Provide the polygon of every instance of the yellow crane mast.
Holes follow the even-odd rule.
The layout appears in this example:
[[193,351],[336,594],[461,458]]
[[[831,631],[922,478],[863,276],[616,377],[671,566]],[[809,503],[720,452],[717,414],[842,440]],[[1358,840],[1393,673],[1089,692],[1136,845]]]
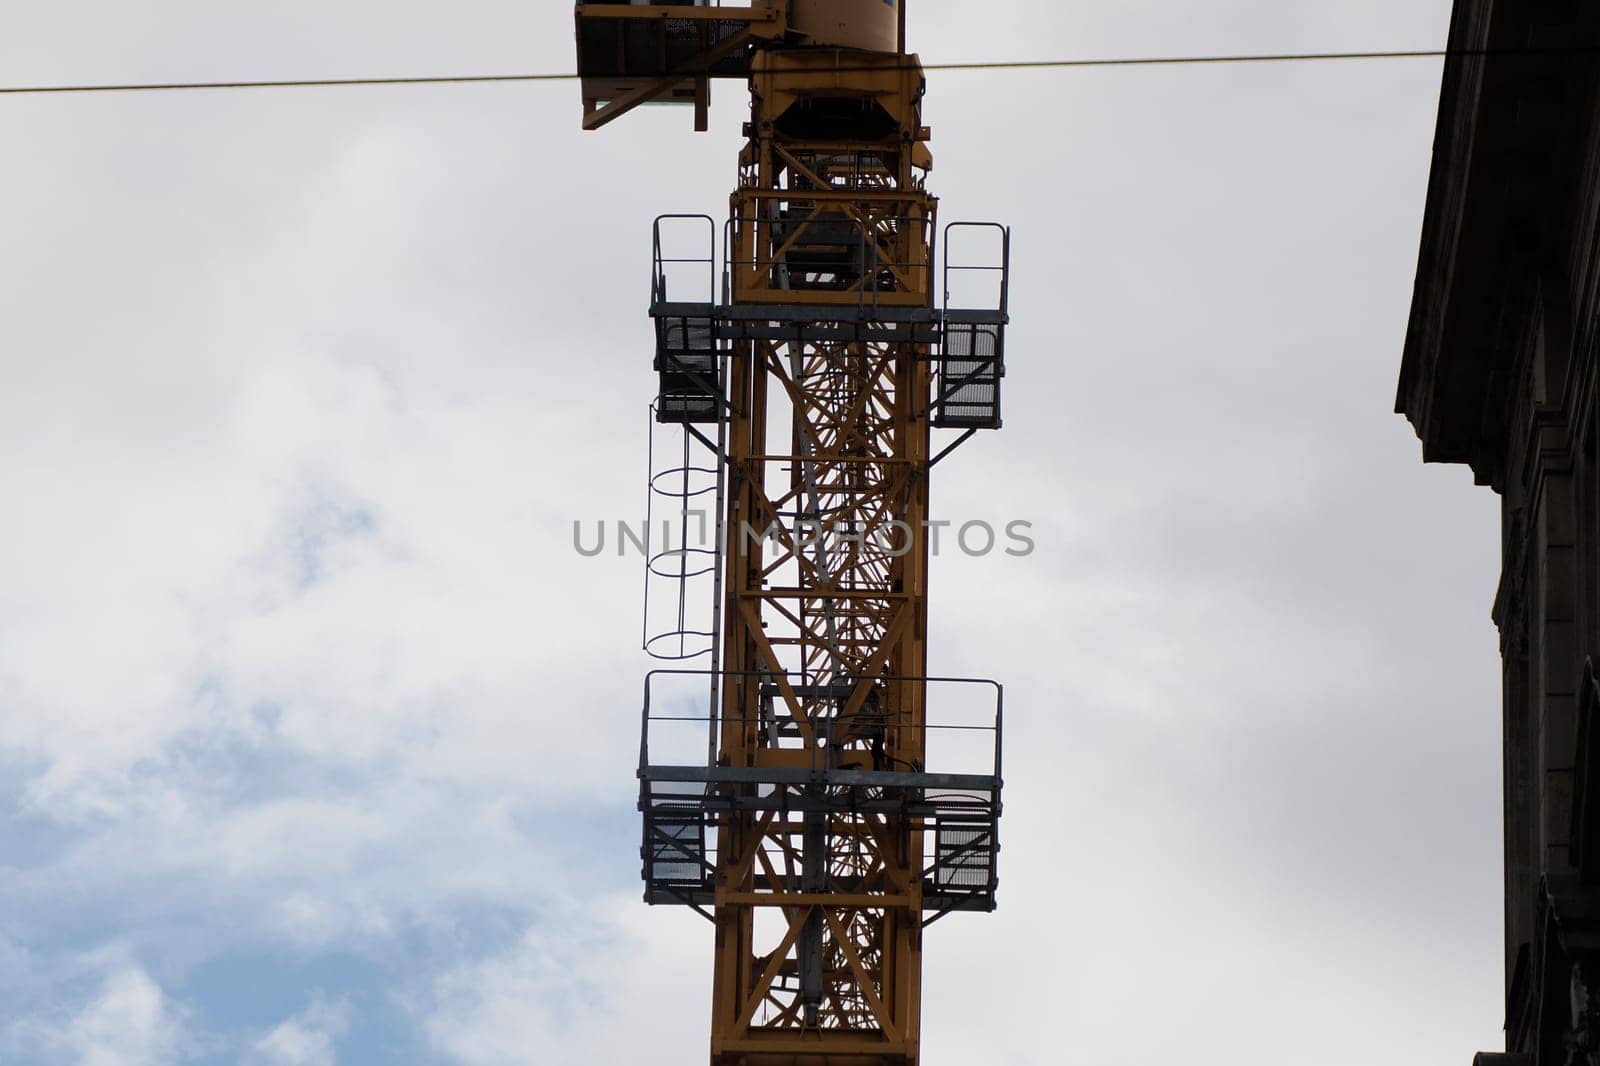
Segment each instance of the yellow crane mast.
[[[660,467],[652,454],[651,496],[678,524],[681,536],[649,559],[645,650],[664,660],[711,659],[711,669],[662,668],[646,679],[639,774],[645,900],[695,908],[715,924],[711,1066],[911,1066],[920,1061],[923,931],[950,912],[994,909],[1001,800],[1001,686],[989,680],[929,677],[926,650],[930,545],[942,524],[930,517],[929,476],[933,466],[979,430],[1000,428],[1010,232],[994,224],[936,224],[937,200],[926,189],[930,132],[920,121],[925,73],[905,47],[905,11],[892,0],[796,0],[723,7],[688,1],[575,6],[585,128],[597,129],[644,102],[690,103],[705,130],[712,78],[747,79],[752,106],[727,220],[701,215],[663,215],[655,224],[650,314],[656,328],[654,432],[680,433]],[[690,546],[691,519],[711,500],[718,518],[709,546]],[[650,587],[666,590],[666,624],[650,631]],[[934,431],[960,433],[937,452]]]

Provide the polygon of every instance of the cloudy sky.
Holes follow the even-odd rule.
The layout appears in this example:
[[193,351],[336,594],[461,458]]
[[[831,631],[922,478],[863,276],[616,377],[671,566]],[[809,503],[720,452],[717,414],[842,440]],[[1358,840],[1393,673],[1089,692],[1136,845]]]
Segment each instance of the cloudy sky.
[[[721,212],[733,180],[742,88],[719,84],[706,136],[679,109],[648,109],[599,134],[580,134],[576,85],[562,84],[0,98],[0,494],[9,503],[0,530],[0,1061],[28,1066],[692,1063],[704,1060],[711,938],[703,920],[638,903],[633,770],[640,685],[638,559],[575,555],[572,522],[640,514],[651,350],[645,303],[649,219],[663,211]],[[1438,61],[934,75],[927,104],[945,218],[1001,218],[1016,227],[1007,425],[941,466],[935,504],[944,517],[1033,521],[1040,549],[1030,558],[941,556],[934,569],[933,669],[1008,683],[1008,790],[1001,912],[940,922],[927,943],[926,1066],[1132,1066],[1153,1061],[1458,1066],[1499,1043],[1501,1015],[1495,498],[1459,468],[1425,468],[1409,427],[1391,411],[1430,156]],[[0,81],[13,84],[570,70],[571,5],[554,0],[220,3],[200,0],[0,2]],[[911,10],[913,45],[929,61],[1443,46],[1446,0],[920,2]]]

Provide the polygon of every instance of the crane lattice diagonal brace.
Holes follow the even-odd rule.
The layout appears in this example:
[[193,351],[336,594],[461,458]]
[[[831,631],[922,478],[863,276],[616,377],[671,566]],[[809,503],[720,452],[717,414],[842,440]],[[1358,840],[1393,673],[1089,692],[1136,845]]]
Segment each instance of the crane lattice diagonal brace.
[[[892,0],[797,0],[724,6],[685,2],[576,5],[585,128],[598,128],[644,101],[691,103],[704,130],[712,77],[745,78],[752,102],[728,216],[664,215],[655,224],[650,304],[659,390],[652,406],[657,427],[683,427],[682,465],[652,474],[652,486],[682,477],[682,501],[714,490],[719,516],[713,564],[691,572],[678,552],[676,638],[690,632],[694,578],[710,580],[709,668],[658,669],[646,679],[639,766],[645,900],[697,909],[715,925],[711,1066],[912,1066],[919,1061],[923,929],[950,913],[995,909],[1001,804],[1002,688],[991,680],[930,677],[927,662],[929,486],[935,431],[999,429],[1009,293],[1010,232],[994,224],[937,225],[937,200],[927,190],[930,130],[922,125],[923,67],[904,47],[904,7]],[[713,482],[691,489],[689,477],[710,471]]]

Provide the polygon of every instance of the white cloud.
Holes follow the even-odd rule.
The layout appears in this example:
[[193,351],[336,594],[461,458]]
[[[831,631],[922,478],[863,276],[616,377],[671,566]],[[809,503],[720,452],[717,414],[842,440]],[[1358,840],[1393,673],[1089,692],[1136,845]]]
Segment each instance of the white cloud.
[[346,1002],[315,999],[305,1010],[279,1024],[258,1041],[246,1061],[251,1066],[337,1066],[337,1043],[349,1031],[351,1010]]
[[99,997],[74,1020],[68,1032],[66,1042],[84,1066],[159,1066],[176,1060],[182,1031],[179,1023],[161,988],[141,969],[131,966],[108,975]]
[[710,925],[683,911],[648,910],[635,900],[605,898],[543,914],[509,950],[457,968],[440,976],[432,988],[434,1004],[426,1026],[433,1047],[461,1066],[549,1066],[571,1062],[627,1062],[650,1066],[680,1063],[705,1041]]
[[34,1017],[13,1024],[8,1035],[12,1045],[24,1054],[37,1053],[39,1062],[71,1062],[78,1066],[169,1066],[186,1060],[188,1048],[184,1022],[186,1012],[169,1000],[160,986],[139,965],[125,961],[110,964],[99,983],[98,991],[74,1012],[54,1021]]

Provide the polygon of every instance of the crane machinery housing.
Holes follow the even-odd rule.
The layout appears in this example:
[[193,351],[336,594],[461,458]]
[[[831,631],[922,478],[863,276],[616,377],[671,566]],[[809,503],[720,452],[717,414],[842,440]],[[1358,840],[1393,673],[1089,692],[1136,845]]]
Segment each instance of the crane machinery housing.
[[[754,0],[576,3],[577,51],[586,129],[598,129],[643,103],[671,101],[693,106],[696,129],[707,129],[711,79],[746,79],[752,100],[728,216],[664,215],[655,221],[650,302],[658,383],[651,433],[673,435],[660,460],[653,444],[649,497],[681,531],[647,563],[645,651],[679,665],[652,672],[645,683],[639,778],[645,900],[699,910],[716,928],[709,1060],[712,1066],[913,1066],[920,1061],[923,929],[946,914],[995,909],[1001,804],[1001,686],[989,680],[929,677],[927,654],[931,470],[979,430],[1000,428],[1010,231],[990,222],[937,225],[921,64],[906,48],[904,0]],[[718,522],[708,545],[690,545],[690,521],[712,502]],[[667,620],[652,631],[652,598]]]

